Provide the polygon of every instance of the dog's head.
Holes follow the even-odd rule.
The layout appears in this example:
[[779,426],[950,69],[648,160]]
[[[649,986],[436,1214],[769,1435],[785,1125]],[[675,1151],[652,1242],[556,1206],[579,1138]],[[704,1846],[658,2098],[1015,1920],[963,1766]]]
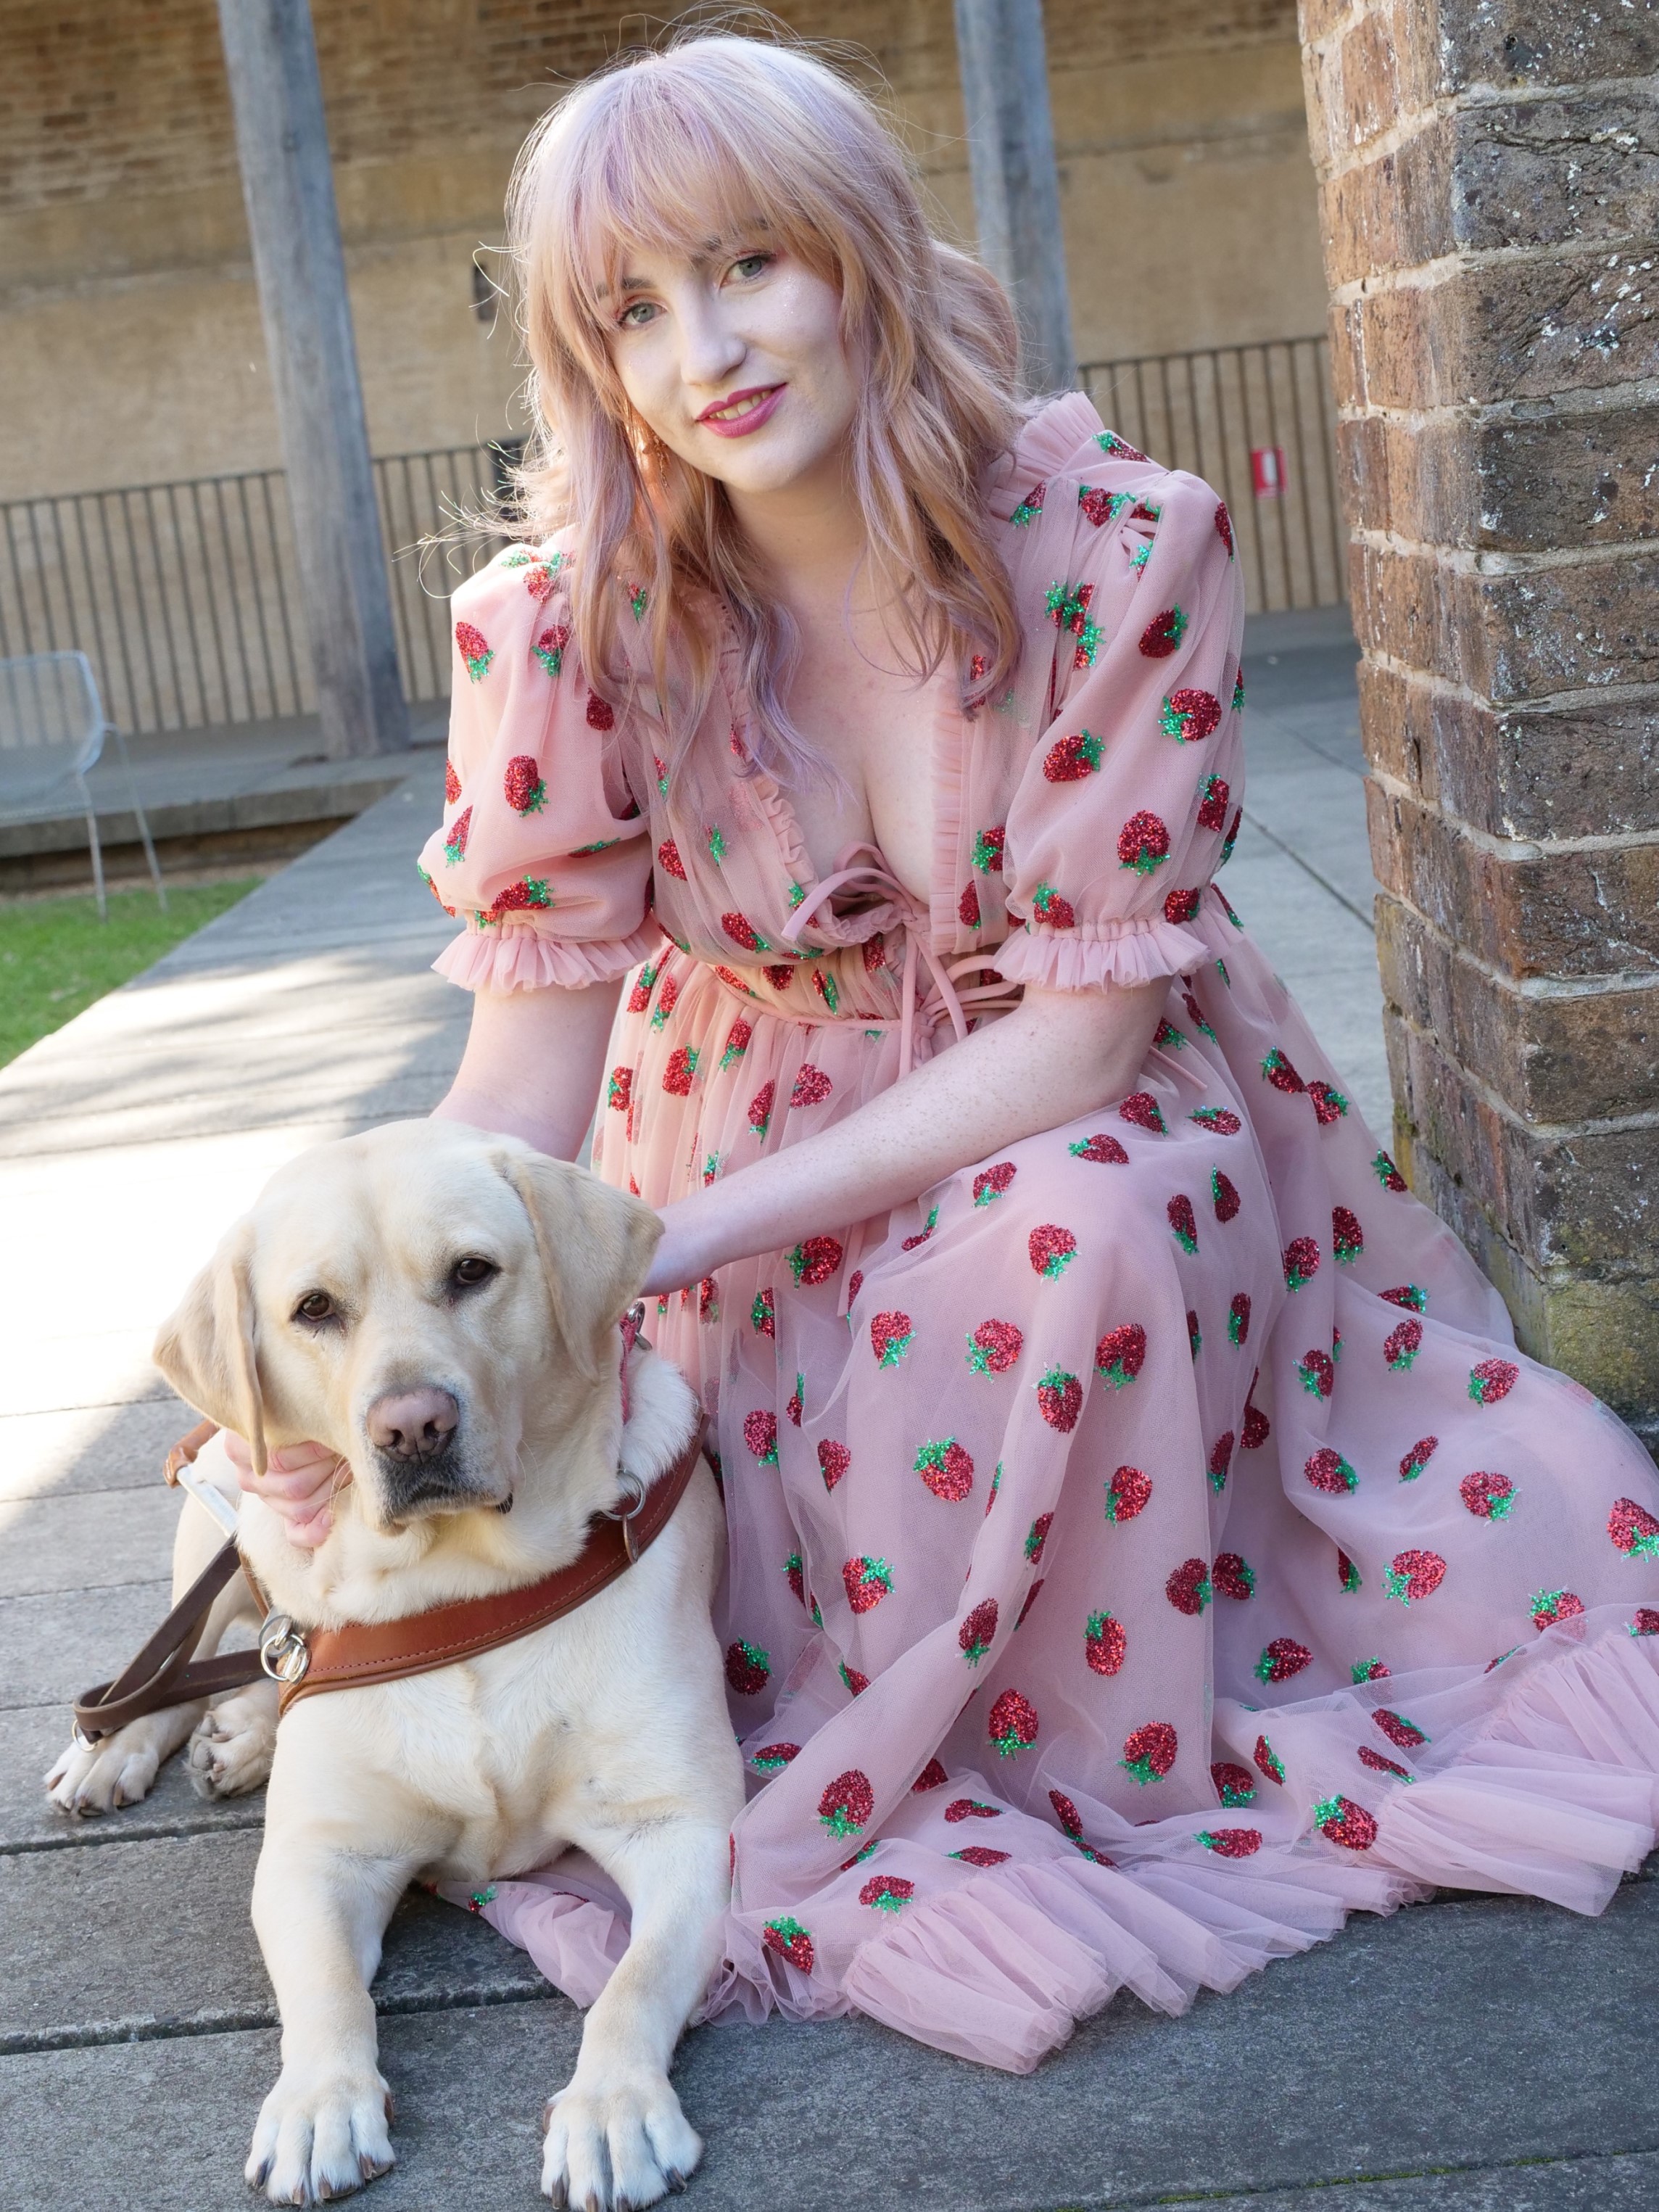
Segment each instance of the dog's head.
[[367,1521],[388,1531],[423,1517],[507,1504],[525,1443],[554,1439],[617,1367],[617,1317],[635,1295],[661,1231],[655,1212],[577,1168],[455,1122],[403,1122],[308,1150],[283,1168],[224,1239],[156,1338],[155,1362],[184,1399],[248,1439],[259,1474],[276,1446],[314,1437],[349,1462]]

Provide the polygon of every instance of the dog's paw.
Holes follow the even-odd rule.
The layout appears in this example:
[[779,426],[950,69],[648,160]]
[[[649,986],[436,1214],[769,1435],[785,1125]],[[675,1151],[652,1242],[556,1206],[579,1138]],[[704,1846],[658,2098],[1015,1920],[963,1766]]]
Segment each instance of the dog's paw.
[[198,1795],[211,1799],[226,1798],[261,1787],[269,1778],[276,1738],[275,1689],[258,1685],[230,1697],[205,1713],[191,1738],[185,1763],[191,1784]]
[[71,1741],[45,1778],[49,1801],[62,1812],[79,1816],[94,1816],[141,1802],[153,1787],[164,1752],[153,1727],[142,1718],[88,1749]]
[[556,2208],[574,2207],[576,2212],[639,2212],[683,2185],[702,2156],[702,2142],[686,2120],[665,2075],[643,2071],[623,2081],[582,2083],[580,2075],[545,2108],[546,2136],[541,2186]]
[[395,2160],[389,2134],[391,2096],[377,2069],[370,2067],[310,2072],[286,2067],[264,2103],[244,2172],[250,2188],[263,2191],[271,2203],[310,2206],[351,2193],[389,2170]]

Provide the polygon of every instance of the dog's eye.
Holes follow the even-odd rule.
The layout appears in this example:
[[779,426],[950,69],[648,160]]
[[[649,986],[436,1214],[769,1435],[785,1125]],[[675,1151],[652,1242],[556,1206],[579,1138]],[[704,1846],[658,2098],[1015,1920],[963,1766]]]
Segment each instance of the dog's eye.
[[469,1255],[457,1261],[452,1272],[452,1279],[456,1286],[465,1288],[475,1287],[491,1279],[499,1271],[495,1264],[481,1256]]
[[335,1317],[337,1310],[331,1295],[320,1291],[314,1291],[300,1300],[295,1310],[295,1318],[313,1324],[318,1324]]

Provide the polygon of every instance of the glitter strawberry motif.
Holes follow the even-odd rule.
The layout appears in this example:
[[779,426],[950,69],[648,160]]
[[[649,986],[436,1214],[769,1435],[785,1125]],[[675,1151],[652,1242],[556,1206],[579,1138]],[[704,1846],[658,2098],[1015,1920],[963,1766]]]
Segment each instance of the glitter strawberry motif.
[[1361,1764],[1371,1771],[1386,1773],[1410,1783],[1414,1778],[1407,1767],[1376,1751],[1369,1745],[1362,1744],[1358,1747],[1357,1755]]
[[988,1718],[988,1741],[1001,1757],[1014,1756],[1036,1741],[1040,1728],[1036,1710],[1021,1692],[1012,1688],[1004,1691],[992,1705]]
[[859,1892],[859,1904],[890,1914],[897,1914],[915,1894],[915,1882],[901,1877],[884,1875],[872,1877]]
[[1001,1808],[968,1797],[954,1799],[945,1809],[943,1818],[948,1824],[959,1825],[969,1819],[994,1819],[1001,1817]]
[[769,1080],[750,1102],[746,1116],[748,1122],[763,1140],[767,1135],[775,1097],[775,1083]]
[[1194,1109],[1188,1118],[1220,1135],[1237,1134],[1243,1127],[1242,1119],[1231,1110],[1224,1108],[1207,1106]]
[[744,950],[751,951],[768,951],[772,949],[769,943],[756,932],[744,915],[736,910],[721,915],[720,924],[727,937]]
[[681,1046],[672,1053],[662,1079],[662,1089],[671,1095],[683,1097],[690,1095],[698,1063],[697,1048]]
[[739,1016],[733,1023],[722,1053],[719,1065],[721,1072],[726,1072],[740,1060],[746,1051],[753,1036],[753,1023]]
[[550,887],[544,879],[521,878],[509,885],[499,894],[480,921],[489,922],[498,921],[507,913],[550,908],[555,904]]
[[1254,1764],[1263,1778],[1282,1785],[1285,1779],[1285,1768],[1273,1750],[1268,1740],[1264,1735],[1258,1736],[1253,1753]]
[[1090,1615],[1085,1625],[1085,1661],[1091,1671],[1106,1677],[1116,1675],[1123,1663],[1127,1648],[1127,1634],[1121,1623],[1104,1609]]
[[860,1555],[845,1561],[842,1571],[844,1587],[849,1605],[855,1614],[861,1614],[872,1609],[893,1588],[893,1572],[884,1559]]
[[639,970],[630,991],[626,1010],[629,1013],[641,1013],[647,1010],[660,970],[659,963],[646,963]]
[[1152,1488],[1151,1479],[1140,1469],[1127,1465],[1119,1468],[1107,1484],[1105,1506],[1107,1518],[1115,1525],[1126,1523],[1142,1511],[1151,1498]]
[[815,1953],[811,1936],[804,1925],[792,1917],[785,1917],[765,1923],[762,1938],[765,1945],[780,1954],[803,1973],[811,1974],[815,1961]]
[[1017,1170],[1015,1163],[1005,1161],[981,1171],[975,1178],[972,1186],[972,1197],[975,1206],[982,1208],[1006,1192],[1014,1181]]
[[562,673],[563,651],[568,644],[570,633],[568,625],[562,623],[546,627],[538,635],[532,652],[550,678],[556,679]]
[[1508,1395],[1518,1379],[1520,1370],[1515,1364],[1501,1358],[1493,1358],[1478,1364],[1471,1371],[1467,1393],[1472,1401],[1483,1406],[1497,1402]]
[[1202,1350],[1202,1334],[1195,1310],[1188,1309],[1185,1316],[1191,1356],[1195,1362]]
[[1079,1376],[1054,1366],[1047,1370],[1036,1386],[1039,1408],[1045,1423],[1061,1433],[1070,1433],[1076,1426],[1081,1410],[1083,1391]]
[[1212,1784],[1222,1804],[1229,1809],[1252,1804],[1256,1795],[1256,1785],[1248,1768],[1233,1762],[1212,1762],[1211,1771]]
[[1211,1177],[1211,1191],[1213,1211],[1218,1223],[1225,1224],[1235,1218],[1242,1209],[1242,1200],[1236,1188],[1229,1177],[1218,1169],[1212,1169]]
[[1228,1336],[1232,1344],[1242,1348],[1248,1341],[1252,1308],[1251,1301],[1248,1293],[1241,1292],[1234,1295],[1230,1303],[1228,1322]]
[[1321,1257],[1319,1247],[1316,1240],[1304,1236],[1293,1238],[1285,1249],[1282,1260],[1285,1280],[1287,1289],[1292,1291],[1299,1291],[1318,1271]]
[[1164,697],[1160,712],[1160,726],[1164,733],[1181,744],[1198,743],[1208,738],[1219,724],[1222,710],[1219,700],[1208,691],[1196,689],[1180,689]]
[[963,1620],[958,1629],[959,1646],[968,1663],[975,1668],[989,1650],[996,1636],[999,1617],[998,1601],[994,1598],[988,1598],[976,1604]]
[[999,824],[977,833],[972,854],[972,866],[984,872],[1001,872],[1003,868],[1006,825]]
[[743,1434],[745,1444],[754,1456],[763,1464],[776,1465],[778,1459],[778,1435],[776,1417],[764,1409],[755,1409],[745,1416],[743,1425]]
[[818,1817],[831,1834],[840,1838],[860,1833],[873,1813],[874,1793],[868,1778],[859,1769],[851,1769],[842,1773],[827,1786],[819,1801]]
[[1103,489],[1080,484],[1079,488],[1079,507],[1083,516],[1095,528],[1103,528],[1112,521],[1123,507],[1131,503],[1133,495],[1127,493],[1111,493]]
[[1213,774],[1206,777],[1200,787],[1200,803],[1196,817],[1198,828],[1219,834],[1225,829],[1227,808],[1231,799],[1231,788],[1224,778]]
[[1178,1741],[1176,1729],[1167,1722],[1150,1722],[1137,1728],[1126,1738],[1120,1764],[1142,1787],[1165,1778],[1170,1772],[1177,1755]]
[[1119,1325],[1102,1337],[1095,1350],[1095,1365],[1104,1379],[1118,1390],[1138,1377],[1144,1365],[1147,1346],[1146,1333],[1140,1323],[1132,1322]]
[[1045,598],[1046,608],[1059,629],[1073,634],[1079,640],[1073,657],[1073,666],[1079,672],[1093,665],[1100,638],[1099,629],[1087,613],[1094,595],[1094,585],[1085,582],[1075,586],[1058,581],[1049,586]]
[[1350,1106],[1346,1097],[1323,1080],[1312,1079],[1307,1085],[1308,1094],[1313,1104],[1317,1122],[1322,1126],[1330,1126],[1347,1114]]
[[1386,1365],[1391,1371],[1401,1372],[1410,1369],[1421,1346],[1424,1334],[1421,1323],[1413,1319],[1402,1322],[1389,1332],[1383,1343],[1382,1352]]
[[1271,1425],[1265,1413],[1252,1405],[1246,1404],[1241,1431],[1241,1448],[1249,1450],[1257,1449],[1266,1443],[1271,1432]]
[[1627,1498],[1620,1498],[1611,1510],[1607,1526],[1607,1535],[1614,1549],[1629,1559],[1646,1559],[1659,1556],[1659,1520],[1638,1502]]
[[464,621],[456,623],[454,632],[455,643],[471,680],[475,683],[482,680],[492,664],[495,653],[483,635],[475,626]]
[[1389,1709],[1376,1708],[1370,1716],[1374,1723],[1389,1741],[1401,1749],[1412,1750],[1425,1746],[1431,1741],[1425,1731],[1405,1717]]
[[687,880],[686,872],[676,841],[671,837],[663,841],[657,848],[657,860],[666,873],[676,879],[683,882]]
[[669,974],[663,977],[650,1018],[650,1024],[653,1030],[661,1033],[678,1003],[681,981],[676,975]]
[[1042,770],[1046,781],[1057,784],[1082,781],[1098,770],[1103,753],[1103,741],[1086,730],[1058,739],[1045,756]]
[[831,1096],[834,1087],[832,1080],[825,1072],[809,1062],[803,1063],[798,1073],[792,1091],[789,1103],[792,1108],[804,1108],[821,1103]]
[[1166,896],[1163,909],[1165,920],[1172,924],[1182,925],[1194,919],[1199,911],[1201,894],[1197,888],[1173,890]]
[[1197,1832],[1194,1839],[1218,1856],[1232,1859],[1250,1857],[1261,1848],[1263,1838],[1261,1832],[1253,1828],[1230,1827]]
[[871,1321],[869,1334],[872,1351],[880,1366],[885,1368],[896,1365],[910,1348],[915,1339],[909,1316],[900,1311],[888,1310],[875,1315]]
[[1032,908],[1036,918],[1045,925],[1058,929],[1069,929],[1075,926],[1075,912],[1070,902],[1051,885],[1044,883],[1038,885],[1032,896]]
[[1229,1478],[1236,1440],[1234,1431],[1228,1430],[1220,1435],[1212,1447],[1206,1465],[1206,1475],[1212,1491],[1218,1495],[1224,1492]]
[[1372,1161],[1373,1170],[1383,1188],[1395,1194],[1404,1194],[1407,1188],[1405,1180],[1387,1152],[1380,1150]]
[[1034,1565],[1040,1563],[1054,1518],[1053,1512],[1047,1512],[1038,1516],[1032,1523],[1024,1540],[1024,1555],[1028,1562]]
[[1400,1479],[1403,1481],[1416,1480],[1423,1472],[1437,1445],[1437,1437],[1431,1435],[1420,1439],[1402,1456],[1399,1468]]
[[446,861],[452,865],[458,864],[465,858],[473,810],[468,806],[450,825],[446,838],[444,851]]
[[1213,519],[1216,531],[1226,549],[1230,560],[1236,556],[1232,526],[1229,511],[1224,501],[1218,501]]
[[1156,659],[1168,657],[1177,650],[1188,628],[1188,617],[1178,605],[1160,611],[1146,627],[1139,641],[1139,650],[1145,656]]
[[1191,1200],[1182,1194],[1178,1194],[1168,1200],[1166,1213],[1171,1231],[1182,1251],[1189,1255],[1196,1254],[1199,1249],[1195,1216]]
[[725,1656],[725,1668],[727,1682],[736,1694],[746,1696],[759,1695],[770,1678],[770,1656],[764,1650],[744,1639],[738,1639],[727,1647]]
[[1246,1601],[1253,1595],[1255,1584],[1255,1572],[1240,1554],[1231,1551],[1216,1555],[1212,1571],[1212,1581],[1214,1593],[1235,1601]]
[[1280,1048],[1272,1048],[1261,1063],[1263,1075],[1273,1088],[1288,1095],[1301,1095],[1307,1086]]
[[817,1455],[826,1491],[832,1491],[847,1472],[851,1460],[850,1449],[838,1440],[826,1438],[820,1440],[817,1449]]
[[1375,1842],[1378,1827],[1375,1817],[1366,1809],[1341,1794],[1317,1801],[1313,1808],[1313,1820],[1322,1833],[1330,1840],[1352,1850],[1369,1850]]
[[1045,482],[1039,482],[1012,510],[1009,519],[1013,526],[1023,527],[1029,526],[1042,510],[1047,485]]
[[1460,1498],[1468,1510],[1476,1517],[1493,1521],[1506,1519],[1513,1508],[1516,1493],[1513,1482],[1504,1474],[1489,1471],[1474,1471],[1464,1478],[1459,1487]]
[[586,708],[586,719],[589,726],[600,732],[608,732],[614,726],[615,713],[610,703],[596,693],[589,691]]
[[968,1338],[966,1360],[970,1370],[981,1374],[999,1374],[1007,1371],[1017,1361],[1023,1347],[1024,1335],[1016,1324],[990,1318],[979,1325]]
[[921,1794],[945,1785],[948,1778],[946,1771],[939,1759],[933,1757],[911,1785],[912,1794]]
[[1304,1464],[1304,1475],[1311,1486],[1327,1494],[1340,1496],[1352,1493],[1358,1486],[1358,1477],[1354,1469],[1339,1452],[1328,1446],[1321,1448],[1310,1455]]
[[858,1670],[843,1662],[838,1662],[837,1672],[852,1697],[856,1698],[869,1687],[869,1678]]
[[545,803],[546,789],[535,759],[532,756],[520,755],[509,760],[503,778],[504,794],[510,807],[521,817],[540,811]]
[[1329,1355],[1322,1349],[1313,1348],[1304,1353],[1297,1366],[1297,1373],[1304,1388],[1311,1395],[1321,1399],[1328,1399],[1334,1392],[1335,1376],[1334,1364]]
[[1346,1595],[1358,1592],[1363,1585],[1358,1569],[1346,1553],[1339,1547],[1336,1557],[1339,1587]]
[[805,1239],[789,1252],[788,1261],[795,1283],[801,1288],[813,1288],[830,1279],[843,1264],[844,1247],[833,1236],[817,1235]]
[[750,1755],[750,1763],[759,1771],[769,1776],[781,1771],[799,1754],[800,1747],[793,1743],[778,1742],[762,1747]]
[[1120,1118],[1127,1123],[1159,1135],[1168,1133],[1161,1109],[1154,1095],[1146,1091],[1136,1091],[1126,1096],[1118,1109]]
[[1194,1557],[1184,1561],[1172,1571],[1166,1581],[1165,1594],[1168,1602],[1177,1611],[1190,1617],[1200,1617],[1210,1602],[1212,1593],[1208,1565],[1204,1559]]
[[446,761],[445,784],[446,804],[453,805],[460,799],[462,788],[460,780],[452,763]]
[[1536,1591],[1528,1602],[1528,1609],[1534,1626],[1540,1632],[1561,1621],[1581,1615],[1584,1611],[1583,1602],[1575,1593],[1563,1589]]
[[1158,815],[1143,810],[1132,816],[1121,830],[1116,846],[1120,865],[1142,875],[1150,875],[1170,856],[1170,836],[1168,829]]
[[971,1845],[949,1854],[951,1857],[975,1868],[988,1869],[1006,1863],[1012,1855],[1008,1852],[984,1846]]
[[1333,1250],[1339,1265],[1352,1265],[1362,1256],[1364,1249],[1364,1232],[1358,1219],[1348,1207],[1340,1205],[1334,1208],[1332,1218]]
[[799,1551],[789,1553],[784,1563],[785,1577],[798,1601],[805,1606],[808,1604],[805,1582],[804,1560]]
[[1303,1671],[1311,1663],[1312,1655],[1310,1650],[1291,1638],[1273,1638],[1261,1651],[1253,1670],[1259,1680],[1267,1685],[1275,1685],[1292,1678]]
[[632,1102],[632,1086],[635,1070],[627,1066],[619,1066],[611,1071],[607,1088],[607,1105],[611,1110],[627,1112]]
[[971,882],[962,890],[957,907],[958,920],[966,928],[975,929],[981,927],[982,920],[977,888]]
[[1028,1254],[1032,1269],[1045,1280],[1057,1280],[1078,1251],[1077,1240],[1069,1230],[1054,1224],[1043,1224],[1032,1230],[1028,1238]]
[[1068,1145],[1068,1152],[1073,1158],[1099,1164],[1128,1164],[1129,1156],[1121,1141],[1109,1133],[1102,1133]]
[[947,1502],[957,1502],[968,1497],[972,1488],[974,1464],[970,1455],[953,1437],[923,1443],[913,1463],[913,1469],[934,1495]]
[[1395,1554],[1385,1576],[1386,1593],[1407,1606],[1432,1594],[1443,1582],[1447,1571],[1447,1563],[1440,1555],[1425,1550],[1412,1549]]

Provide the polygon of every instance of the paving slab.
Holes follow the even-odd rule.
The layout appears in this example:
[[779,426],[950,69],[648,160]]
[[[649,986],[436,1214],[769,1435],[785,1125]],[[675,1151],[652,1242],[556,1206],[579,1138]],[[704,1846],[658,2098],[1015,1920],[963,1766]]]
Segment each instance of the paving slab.
[[[686,2039],[676,2072],[681,2099],[709,2147],[687,2202],[712,2212],[1024,2212],[1194,2201],[1308,2212],[1573,2212],[1651,2205],[1653,2124],[1639,2090],[1648,2063],[1643,1994],[1654,1970],[1652,1916],[1636,1927],[1628,1893],[1613,1907],[1592,1963],[1566,1916],[1510,1904],[1417,1908],[1290,1962],[1172,2022],[1120,2001],[1029,2078],[974,2069],[861,2020],[697,2031]],[[259,2100],[275,2069],[275,2037],[243,2033],[18,2057],[0,2069],[0,2137],[21,2177],[40,2165],[60,2172],[21,2204],[122,2203],[124,2212],[206,2211],[246,2203],[239,2167]],[[534,2203],[540,2102],[568,2071],[578,2021],[572,2008],[553,1999],[383,2019],[381,2061],[398,2101],[399,2166],[367,2202],[386,2212],[417,2205],[453,2212]],[[65,2136],[76,2143],[74,2171],[62,2172]],[[94,2130],[71,2124],[96,2109]]]
[[41,1413],[0,1414],[0,1500],[11,1501],[46,1495],[83,1494],[107,1490],[161,1488],[164,1459],[173,1443],[195,1425],[198,1416],[156,1378],[155,1395],[134,1403],[100,1404]]
[[157,1483],[154,1486],[0,1503],[0,1599],[91,1588],[105,1589],[131,1582],[152,1583],[170,1571],[173,1541],[184,1494]]
[[58,1709],[67,1732],[69,1706],[79,1693],[95,1681],[109,1680],[141,1646],[167,1613],[170,1600],[170,1577],[154,1581],[0,1601],[0,1711],[47,1705]]
[[95,1849],[131,1844],[151,1838],[263,1827],[264,1805],[264,1790],[222,1802],[199,1797],[190,1786],[182,1757],[164,1764],[150,1794],[142,1803],[105,1816],[70,1817],[52,1808],[44,1793],[44,1778],[69,1741],[70,1723],[67,1705],[51,1704],[0,1712],[0,1855]]

